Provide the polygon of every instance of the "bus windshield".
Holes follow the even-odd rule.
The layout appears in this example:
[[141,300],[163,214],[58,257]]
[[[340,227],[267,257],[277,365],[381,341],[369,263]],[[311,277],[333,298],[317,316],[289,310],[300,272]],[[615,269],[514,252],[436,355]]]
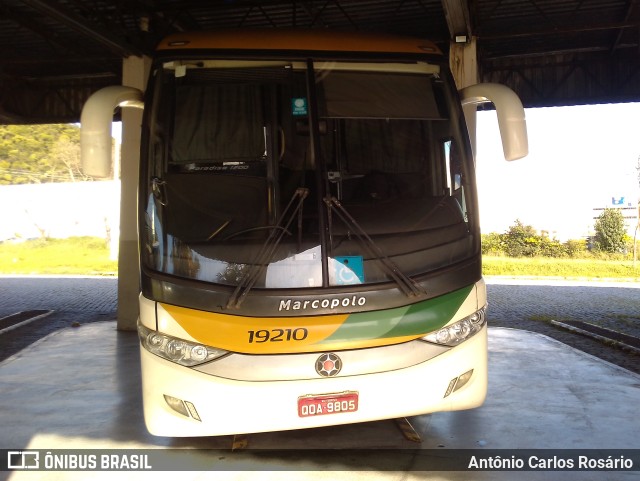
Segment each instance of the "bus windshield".
[[148,121],[148,146],[143,172],[141,252],[145,268],[173,276],[235,287],[247,282],[250,288],[312,288],[382,283],[415,278],[477,255],[478,240],[472,158],[462,132],[459,102],[454,89],[441,76],[439,67],[425,62],[334,61],[193,59],[161,63],[154,74]]

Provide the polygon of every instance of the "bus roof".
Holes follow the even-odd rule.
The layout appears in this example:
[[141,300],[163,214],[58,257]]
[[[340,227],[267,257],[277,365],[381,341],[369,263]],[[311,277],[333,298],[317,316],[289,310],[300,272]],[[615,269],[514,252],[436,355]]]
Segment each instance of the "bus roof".
[[348,32],[332,30],[289,29],[266,28],[262,29],[222,30],[206,32],[176,33],[165,38],[157,47],[157,51],[204,49],[237,50],[254,50],[346,52],[428,54],[442,55],[441,50],[431,41],[422,39],[360,32]]

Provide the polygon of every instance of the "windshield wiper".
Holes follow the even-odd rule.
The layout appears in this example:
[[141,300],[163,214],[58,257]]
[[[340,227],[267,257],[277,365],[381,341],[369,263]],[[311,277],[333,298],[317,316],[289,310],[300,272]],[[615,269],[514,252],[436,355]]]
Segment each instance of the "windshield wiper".
[[[360,242],[368,250],[370,255],[380,261],[383,269],[407,297],[412,297],[427,294],[422,286],[410,277],[403,273],[399,268],[375,243],[371,237],[364,230],[335,197],[331,196],[327,196],[323,199],[329,208],[330,212],[335,212],[348,228],[352,229]],[[331,223],[329,229],[331,234]]]
[[153,177],[151,180],[151,191],[153,196],[160,205],[165,206],[167,205],[166,185],[166,181],[158,177]]
[[272,228],[269,235],[256,256],[253,262],[243,275],[227,303],[227,308],[238,308],[271,260],[284,234],[288,232],[288,229],[296,215],[302,216],[302,209],[304,201],[309,194],[309,188],[297,188],[289,202],[285,208],[278,222]]

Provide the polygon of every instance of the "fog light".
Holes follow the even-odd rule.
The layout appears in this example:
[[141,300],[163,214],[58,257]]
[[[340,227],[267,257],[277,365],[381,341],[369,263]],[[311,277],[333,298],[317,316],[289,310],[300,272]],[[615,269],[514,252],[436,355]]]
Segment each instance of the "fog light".
[[455,386],[454,391],[454,392],[460,389],[465,385],[466,385],[471,378],[473,373],[473,370],[471,370],[467,372],[458,377],[458,380]]
[[465,385],[466,385],[471,378],[473,373],[473,369],[468,371],[457,377],[451,380],[445,393],[444,398],[448,397],[451,393],[456,391],[460,389]]
[[184,401],[184,403],[188,409],[190,416],[199,421],[201,421],[201,419],[193,403],[192,403],[188,401]]
[[185,415],[183,416],[189,417],[189,413],[183,401],[179,399],[165,394],[164,398],[169,407],[180,414]]
[[186,417],[190,417],[198,421],[202,421],[193,403],[186,401],[164,394],[164,398],[168,406],[173,410]]
[[457,378],[455,378],[451,380],[445,393],[444,398],[445,398],[450,395],[454,388],[457,382]]

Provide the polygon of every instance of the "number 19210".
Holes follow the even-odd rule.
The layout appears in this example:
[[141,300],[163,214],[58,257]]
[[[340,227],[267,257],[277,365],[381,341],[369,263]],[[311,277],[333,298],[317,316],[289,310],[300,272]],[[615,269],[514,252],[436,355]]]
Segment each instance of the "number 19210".
[[302,341],[308,337],[308,330],[305,328],[300,328],[290,329],[292,328],[283,329],[264,330],[248,330],[248,343],[280,342],[287,341]]

